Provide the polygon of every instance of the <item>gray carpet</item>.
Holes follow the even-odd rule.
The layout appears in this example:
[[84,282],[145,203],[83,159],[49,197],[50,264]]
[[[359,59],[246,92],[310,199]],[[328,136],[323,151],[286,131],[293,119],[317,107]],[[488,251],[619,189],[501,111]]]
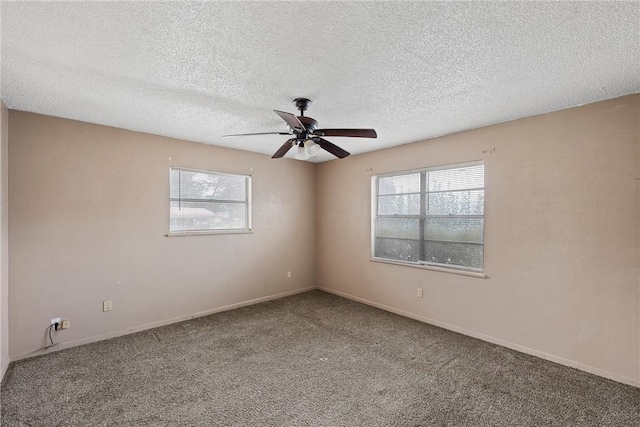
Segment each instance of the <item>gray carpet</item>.
[[640,389],[624,385],[318,291],[315,291],[12,363],[2,384],[2,426],[226,426],[252,425],[275,426],[544,426],[549,425],[640,426]]

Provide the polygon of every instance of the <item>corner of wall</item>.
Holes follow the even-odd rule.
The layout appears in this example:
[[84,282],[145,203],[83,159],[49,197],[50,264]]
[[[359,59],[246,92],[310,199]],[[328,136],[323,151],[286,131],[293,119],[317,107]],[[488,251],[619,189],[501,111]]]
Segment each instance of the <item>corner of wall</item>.
[[1,111],[0,118],[0,382],[3,378],[9,364],[8,333],[8,203],[8,109],[2,100],[0,100],[0,107]]
[[[319,184],[318,177],[319,173],[320,163],[314,163],[314,177],[315,189],[314,187],[315,195],[314,199],[315,201],[314,212],[315,216],[314,221],[314,246],[313,251],[314,255],[314,259],[317,260],[320,249],[319,248],[319,242],[318,223],[320,215],[318,199],[319,191]],[[313,284],[316,289],[319,287],[318,280],[318,264],[316,261],[314,264],[314,282]]]

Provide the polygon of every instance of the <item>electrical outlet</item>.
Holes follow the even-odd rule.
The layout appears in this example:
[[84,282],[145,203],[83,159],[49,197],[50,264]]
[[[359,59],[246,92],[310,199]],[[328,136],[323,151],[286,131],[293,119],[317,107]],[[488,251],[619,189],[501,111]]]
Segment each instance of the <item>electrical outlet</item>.
[[71,324],[71,321],[69,320],[64,320],[66,321],[62,321],[62,329],[65,329],[70,328]]
[[60,319],[61,320],[58,316],[58,318],[52,318],[51,320],[51,324],[53,325],[57,323],[60,323]]
[[103,301],[103,312],[111,311],[112,309],[112,301]]
[[288,271],[287,274],[287,278],[291,278],[292,276],[292,275],[291,271]]
[[423,298],[423,289],[421,288],[417,288],[417,297],[419,298]]

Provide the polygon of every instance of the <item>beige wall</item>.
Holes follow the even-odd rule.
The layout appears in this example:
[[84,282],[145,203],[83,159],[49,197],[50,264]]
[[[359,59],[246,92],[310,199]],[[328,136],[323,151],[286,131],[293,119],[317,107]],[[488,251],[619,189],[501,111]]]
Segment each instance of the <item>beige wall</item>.
[[9,359],[8,292],[9,283],[8,276],[8,110],[4,103],[0,100],[0,209],[0,380],[2,379],[9,363]]
[[[30,356],[45,345],[45,332],[53,316],[71,320],[72,328],[57,333],[56,340],[65,344],[61,348],[168,322],[193,314],[315,286],[315,164],[285,159],[275,161],[264,155],[210,146],[24,112],[10,111],[10,204],[10,351],[12,359]],[[253,175],[253,234],[168,237],[168,173],[171,165],[207,170]],[[102,313],[102,300],[113,300],[113,312]],[[290,269],[293,278],[285,278]]]
[[[45,344],[44,332],[53,316],[72,320],[72,328],[56,334],[63,348],[185,318],[191,315],[312,287],[317,284],[325,289],[451,329],[635,385],[640,385],[640,234],[639,193],[640,95],[631,96],[366,154],[316,165],[290,160],[273,161],[266,156],[22,112],[9,111],[10,179],[10,352],[12,360],[33,355]],[[486,167],[485,279],[386,264],[370,262],[370,178],[373,174],[484,158]],[[253,175],[254,234],[167,238],[168,169],[170,165]],[[7,326],[6,292],[0,305],[3,329]],[[102,314],[101,301],[113,299],[114,311]],[[7,135],[7,116],[3,107],[2,134]],[[424,288],[424,299],[415,298],[416,287]],[[2,262],[6,262],[6,239],[2,239]],[[6,157],[3,153],[0,173],[6,174]],[[3,343],[2,366],[6,367],[6,347]],[[3,177],[2,197],[6,197],[6,181]]]
[[[634,95],[530,118],[320,164],[318,168],[317,224],[318,228],[318,286],[366,301],[416,318],[635,385],[640,385],[639,254],[639,95]],[[370,179],[372,174],[467,161],[484,159],[486,192],[485,261],[486,279],[370,261]],[[424,288],[424,299],[415,298],[417,287]]]

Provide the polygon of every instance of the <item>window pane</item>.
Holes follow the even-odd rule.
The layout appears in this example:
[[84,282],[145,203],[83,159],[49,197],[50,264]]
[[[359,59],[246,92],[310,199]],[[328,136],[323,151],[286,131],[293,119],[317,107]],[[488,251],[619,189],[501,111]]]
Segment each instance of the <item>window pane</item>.
[[436,240],[454,242],[460,242],[483,243],[483,223],[485,221],[481,218],[467,218],[454,217],[450,218],[427,218],[425,221],[425,240]]
[[427,215],[484,215],[484,190],[475,190],[473,191],[462,191],[435,193],[429,193],[428,198],[427,211]]
[[420,191],[420,173],[415,173],[413,174],[409,174],[383,177],[379,178],[379,184],[378,195],[406,193],[416,193]]
[[170,197],[173,199],[211,199],[222,200],[243,201],[247,201],[246,186],[246,177],[242,176],[220,175],[212,173],[199,172],[172,168],[170,175]]
[[381,238],[375,238],[375,257],[407,261],[411,261],[415,262],[419,261],[420,245],[419,240],[408,240]]
[[420,215],[420,194],[414,194],[412,195],[390,196],[380,196],[378,199],[378,215]]
[[437,170],[428,172],[428,177],[429,191],[441,191],[480,188],[484,188],[484,165],[476,165],[466,167],[450,169]]
[[474,244],[439,242],[433,242],[427,241],[425,244],[425,261],[436,263],[482,268],[483,264],[483,245]]
[[231,229],[237,229],[248,228],[247,219],[247,205],[243,203],[189,202],[182,202],[172,201],[170,209],[170,231],[204,230]]
[[419,239],[420,223],[420,219],[408,218],[377,218],[376,237],[391,237],[409,239]]

